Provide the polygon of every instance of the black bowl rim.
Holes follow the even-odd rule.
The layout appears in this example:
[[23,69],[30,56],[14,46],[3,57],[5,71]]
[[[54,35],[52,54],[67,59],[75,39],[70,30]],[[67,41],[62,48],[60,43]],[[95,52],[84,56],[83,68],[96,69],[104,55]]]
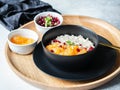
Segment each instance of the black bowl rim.
[[[74,25],[68,24],[66,25],[61,25],[57,27],[49,29],[48,31],[43,34],[41,41],[42,47],[47,51],[49,52],[47,53],[49,53],[56,56],[63,57],[70,57],[83,56],[89,53],[90,53],[96,49],[98,45],[99,41],[98,35],[93,31],[90,29],[86,27],[79,25]],[[44,36],[52,30],[56,29],[54,28],[64,27],[65,26],[72,26],[79,27],[85,29],[90,32],[91,32],[96,36],[97,42],[97,43],[94,49],[86,53],[75,55],[70,56],[64,55],[55,54],[51,52],[47,50],[43,42],[43,40]]]

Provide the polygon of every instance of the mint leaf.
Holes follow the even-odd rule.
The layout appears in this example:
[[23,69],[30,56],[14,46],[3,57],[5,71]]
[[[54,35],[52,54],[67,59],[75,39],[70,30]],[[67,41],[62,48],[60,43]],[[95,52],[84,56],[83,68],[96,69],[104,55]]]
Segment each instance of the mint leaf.
[[72,43],[69,39],[67,42],[66,40],[66,44],[71,45],[75,45],[73,41]]
[[45,18],[45,21],[51,21],[52,19],[52,17],[48,16]]
[[48,16],[45,18],[45,27],[51,26],[52,17]]

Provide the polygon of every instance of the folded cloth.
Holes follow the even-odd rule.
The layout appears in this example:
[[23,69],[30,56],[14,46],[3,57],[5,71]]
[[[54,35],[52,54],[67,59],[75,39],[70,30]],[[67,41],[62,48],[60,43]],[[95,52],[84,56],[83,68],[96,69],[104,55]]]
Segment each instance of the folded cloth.
[[47,3],[44,2],[39,0],[0,0],[0,18],[1,24],[2,24],[7,27],[7,29],[11,31],[12,30],[16,29],[22,25],[28,22],[33,20],[34,16],[39,13],[45,11],[52,11],[56,12],[60,13],[59,12],[52,8],[52,6]]

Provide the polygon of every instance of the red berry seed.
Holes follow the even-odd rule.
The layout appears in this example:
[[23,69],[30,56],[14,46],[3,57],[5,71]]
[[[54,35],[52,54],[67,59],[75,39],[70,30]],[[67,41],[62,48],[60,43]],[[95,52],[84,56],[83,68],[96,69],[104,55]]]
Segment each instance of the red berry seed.
[[80,52],[80,50],[81,49],[77,48],[77,52]]
[[82,44],[79,45],[82,46]]
[[92,51],[93,49],[93,47],[90,47],[88,51]]
[[63,44],[66,45],[65,41]]
[[55,42],[61,43],[61,42],[55,39],[52,41]]
[[53,53],[54,51],[55,50],[51,50],[49,51]]
[[62,48],[62,45],[58,46]]

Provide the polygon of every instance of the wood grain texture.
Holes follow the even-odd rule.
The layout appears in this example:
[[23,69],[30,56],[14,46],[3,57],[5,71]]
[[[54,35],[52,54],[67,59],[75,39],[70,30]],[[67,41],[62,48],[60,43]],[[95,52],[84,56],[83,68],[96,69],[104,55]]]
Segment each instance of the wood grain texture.
[[[103,84],[104,84],[112,79],[117,75],[120,73],[120,51],[118,51],[117,56],[116,64],[114,66],[110,71],[106,73],[106,75],[99,79],[87,81],[69,81],[56,78],[52,76],[46,74],[40,70],[36,67],[33,61],[32,54],[28,55],[22,55],[16,54],[12,52],[11,51],[8,46],[8,43],[6,43],[6,49],[5,47],[6,53],[5,52],[6,56],[8,62],[12,69],[18,76],[26,81],[31,84],[44,89],[45,90],[81,90],[85,90],[95,88]],[[98,34],[102,36],[111,42],[113,45],[120,46],[120,31],[111,25],[99,19],[97,19],[85,16],[76,16],[64,15],[64,20],[63,24],[70,24],[81,25],[91,29],[92,30]],[[30,22],[26,24],[19,28],[27,28],[33,30],[37,32],[39,36],[39,40],[41,40],[42,34],[38,31],[36,29],[33,21]]]

